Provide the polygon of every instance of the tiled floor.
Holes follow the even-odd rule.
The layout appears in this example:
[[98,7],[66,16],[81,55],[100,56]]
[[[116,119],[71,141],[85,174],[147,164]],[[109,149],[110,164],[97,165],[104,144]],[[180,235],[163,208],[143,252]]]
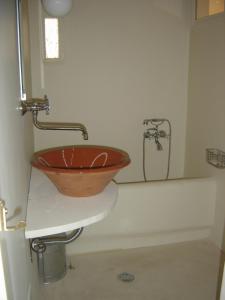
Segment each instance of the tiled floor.
[[[58,282],[51,284],[44,289],[46,300],[129,300],[216,300],[216,291],[220,260],[220,253],[216,247],[209,242],[205,241],[198,241],[171,245],[107,252],[82,255],[77,255],[72,258],[72,263],[76,269],[69,270],[65,278]],[[118,279],[118,275],[122,272],[128,272],[135,275],[135,280],[131,282],[123,282]]]

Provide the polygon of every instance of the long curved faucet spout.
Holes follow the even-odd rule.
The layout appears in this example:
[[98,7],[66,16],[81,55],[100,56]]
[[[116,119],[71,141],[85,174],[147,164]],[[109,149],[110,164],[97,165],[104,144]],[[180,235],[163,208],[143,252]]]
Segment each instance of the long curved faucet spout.
[[86,128],[83,124],[79,123],[75,123],[53,122],[41,122],[37,120],[38,112],[39,111],[34,111],[32,112],[33,116],[33,123],[38,129],[45,130],[56,130],[77,131],[81,131],[83,136],[84,141],[85,140],[88,140],[88,133]]
[[39,110],[40,111],[46,111],[46,113],[48,113],[50,108],[49,101],[47,95],[45,95],[44,98],[32,98],[28,100],[24,101],[20,101],[20,103],[17,109],[20,111],[23,116],[26,112],[32,112],[33,118],[33,123],[38,129],[45,130],[62,130],[81,131],[83,136],[83,140],[88,140],[88,133],[86,128],[83,124],[79,123],[67,123],[61,122],[63,123],[53,122],[41,122],[37,120]]

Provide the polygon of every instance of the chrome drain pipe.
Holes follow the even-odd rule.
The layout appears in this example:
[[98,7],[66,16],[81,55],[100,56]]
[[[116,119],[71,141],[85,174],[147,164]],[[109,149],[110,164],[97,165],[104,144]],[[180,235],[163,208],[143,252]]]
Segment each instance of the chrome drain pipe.
[[[47,238],[36,238],[32,240],[31,245],[32,250],[36,252],[36,249],[39,248],[39,245],[45,244],[43,245],[47,246],[45,245],[58,244],[68,244],[75,240],[80,236],[83,231],[83,227],[80,228],[75,230],[70,233],[72,234],[66,235],[61,237],[60,235],[54,236],[55,235],[50,236]],[[42,249],[43,247],[43,246],[41,247]]]

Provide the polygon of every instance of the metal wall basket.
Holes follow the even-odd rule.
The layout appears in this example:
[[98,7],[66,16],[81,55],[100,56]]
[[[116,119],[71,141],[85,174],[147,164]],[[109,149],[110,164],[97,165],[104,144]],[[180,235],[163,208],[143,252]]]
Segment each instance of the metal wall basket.
[[217,168],[223,169],[224,167],[225,169],[225,152],[221,150],[212,148],[208,148],[210,149],[206,149],[206,156],[207,162]]

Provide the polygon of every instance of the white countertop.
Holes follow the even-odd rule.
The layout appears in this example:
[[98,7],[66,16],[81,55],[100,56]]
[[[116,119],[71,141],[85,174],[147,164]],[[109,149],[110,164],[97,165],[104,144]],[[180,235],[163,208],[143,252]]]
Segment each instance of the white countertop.
[[107,216],[114,206],[116,202],[118,193],[118,188],[116,184],[112,182],[107,186],[103,192],[97,195],[89,197],[72,197],[66,196],[58,192],[58,191],[51,181],[41,172],[33,168],[31,176],[31,182],[28,203],[25,236],[27,239],[56,234],[77,229],[97,222],[101,220]]

